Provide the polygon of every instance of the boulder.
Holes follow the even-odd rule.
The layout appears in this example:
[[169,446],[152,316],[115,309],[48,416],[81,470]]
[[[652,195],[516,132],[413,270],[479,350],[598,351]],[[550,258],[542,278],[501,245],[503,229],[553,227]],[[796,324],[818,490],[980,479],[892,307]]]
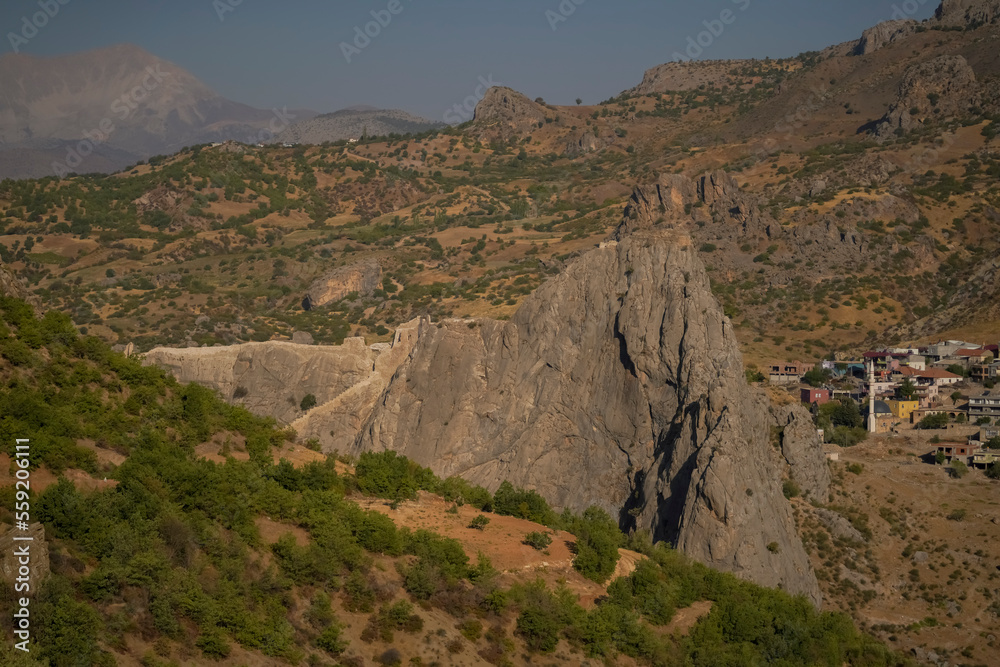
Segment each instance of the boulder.
[[295,331],[292,335],[292,343],[299,345],[313,345],[315,341],[310,333],[301,331]]
[[815,513],[817,517],[830,532],[834,538],[845,539],[854,542],[862,543],[866,541],[863,535],[853,527],[849,520],[840,514],[834,511],[825,509],[816,509]]

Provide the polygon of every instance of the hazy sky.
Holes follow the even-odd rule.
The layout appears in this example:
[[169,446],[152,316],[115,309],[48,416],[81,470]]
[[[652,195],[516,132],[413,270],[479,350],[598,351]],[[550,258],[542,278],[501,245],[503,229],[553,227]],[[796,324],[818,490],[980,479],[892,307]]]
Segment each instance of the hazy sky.
[[[4,52],[12,51],[10,33],[22,34],[23,18],[36,15],[44,4],[59,10],[27,43],[17,44],[22,52],[38,55],[66,54],[128,41],[191,71],[223,96],[259,107],[309,108],[323,113],[356,104],[406,109],[440,121],[447,109],[476,92],[481,77],[557,104],[572,104],[577,97],[594,104],[640,82],[644,69],[673,59],[702,33],[703,59],[785,57],[859,37],[862,30],[892,16],[896,7],[917,7],[916,19],[932,16],[937,0],[584,0],[2,0],[0,15]],[[343,43],[355,45],[355,29],[374,21],[372,10],[391,20],[366,47],[345,57]]]

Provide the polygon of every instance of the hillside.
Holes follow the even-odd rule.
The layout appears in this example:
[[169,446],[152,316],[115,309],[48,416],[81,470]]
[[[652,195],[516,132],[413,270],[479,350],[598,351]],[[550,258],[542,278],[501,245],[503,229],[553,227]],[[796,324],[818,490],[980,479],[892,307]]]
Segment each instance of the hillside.
[[[472,122],[451,128],[372,109],[349,109],[293,127],[300,135],[197,144],[114,174],[0,181],[0,286],[52,310],[22,343],[0,349],[0,395],[27,428],[46,433],[43,479],[54,486],[60,471],[78,490],[58,493],[125,515],[144,502],[151,518],[118,550],[94,513],[78,519],[97,535],[61,534],[56,515],[47,516],[58,595],[90,607],[99,639],[89,645],[132,665],[196,661],[229,650],[223,665],[312,659],[317,665],[400,657],[445,664],[898,664],[846,618],[813,611],[805,599],[850,616],[862,631],[923,663],[988,664],[997,644],[996,483],[978,473],[956,479],[919,459],[938,441],[912,430],[836,452],[842,459],[828,464],[797,389],[747,386],[771,363],[853,359],[874,346],[947,338],[994,342],[1000,338],[1000,4],[996,0],[945,0],[936,18],[875,25],[857,39],[781,60],[687,62],[650,67],[639,85],[595,106],[554,106],[507,88],[487,90]],[[618,584],[586,579],[578,568],[580,542],[594,540],[609,558],[595,559],[610,576],[622,547]],[[552,533],[547,555],[521,542],[529,533]],[[129,569],[125,556],[144,555],[145,570]],[[499,575],[474,564],[482,549]],[[20,338],[23,308],[6,331]],[[781,587],[797,600],[747,582]]]
[[[79,54],[45,58],[21,54],[6,54],[0,57],[0,86],[5,91],[0,103],[0,177],[37,177],[74,172],[112,172],[155,155],[172,153],[187,145],[236,139],[251,142],[263,131],[285,128],[291,120],[278,119],[281,125],[275,125],[275,111],[255,109],[223,98],[185,70],[132,45],[124,44]],[[304,119],[308,112],[288,111],[291,119]],[[63,169],[53,170],[53,163],[61,164]]]
[[275,137],[274,142],[282,143],[319,144],[368,137],[415,134],[444,127],[443,123],[431,121],[399,110],[387,110],[360,108],[354,108],[321,115],[294,123]]
[[[392,453],[362,455],[351,468],[331,457],[308,459],[292,444],[295,434],[226,404],[198,385],[181,386],[161,372],[113,353],[97,339],[77,336],[66,317],[51,312],[39,321],[24,302],[2,296],[3,329],[0,333],[1,400],[6,433],[31,436],[32,518],[43,523],[47,558],[35,543],[32,583],[33,655],[55,667],[82,664],[252,663],[395,664],[414,658],[460,664],[505,664],[537,654],[553,664],[708,664],[744,659],[836,664],[849,660],[881,665],[904,664],[900,658],[856,630],[845,615],[818,612],[804,599],[755,586],[695,564],[638,533],[627,541],[607,514],[593,507],[580,515],[556,515],[539,495],[503,485],[493,494],[457,479],[444,480]],[[15,530],[9,502],[0,511],[3,541]],[[42,664],[13,654],[8,642],[0,652],[6,664]],[[3,478],[2,494],[13,499],[13,478]],[[12,586],[3,583],[3,600],[12,607]],[[12,457],[12,438],[7,438],[2,457]]]

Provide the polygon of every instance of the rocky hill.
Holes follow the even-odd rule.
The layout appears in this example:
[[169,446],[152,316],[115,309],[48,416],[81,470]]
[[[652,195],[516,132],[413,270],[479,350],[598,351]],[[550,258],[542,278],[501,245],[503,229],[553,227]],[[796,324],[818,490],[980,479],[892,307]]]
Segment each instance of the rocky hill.
[[[288,421],[288,405],[258,382],[309,390],[298,376],[305,373],[339,399],[321,405],[295,425],[327,446],[354,454],[390,449],[430,467],[440,476],[460,476],[494,491],[504,480],[536,490],[557,506],[580,511],[595,504],[613,513],[625,529],[645,528],[701,561],[755,581],[819,599],[818,589],[795,532],[776,470],[785,467],[769,444],[772,430],[797,419],[792,415],[770,416],[764,397],[748,392],[736,339],[711,290],[702,264],[687,235],[672,228],[684,216],[682,208],[671,222],[654,209],[654,216],[629,208],[616,242],[589,253],[533,294],[507,324],[490,320],[423,322],[407,338],[407,350],[353,401],[339,395],[359,381],[319,377],[320,350],[280,365],[245,358],[235,349],[155,350],[146,358],[180,377],[231,391],[230,356],[240,357],[244,404]],[[824,498],[829,480],[816,432],[789,429],[786,449],[792,472],[818,498]],[[364,367],[371,354],[360,346],[333,348],[340,357],[353,353]],[[722,182],[702,184],[710,202],[726,190]],[[349,419],[365,414],[355,438],[351,441]],[[648,200],[656,191],[641,188],[633,199]]]
[[279,143],[319,144],[359,138],[363,137],[386,136],[393,134],[416,134],[443,127],[444,123],[431,121],[400,110],[361,109],[353,108],[320,115],[294,123],[285,130],[276,135],[273,141]]
[[67,56],[41,58],[23,54],[6,54],[0,58],[0,87],[5,91],[0,103],[0,177],[20,178],[53,174],[52,163],[62,163],[61,174],[116,170],[154,155],[172,153],[187,145],[234,139],[254,144],[263,132],[286,126],[293,119],[304,119],[310,112],[291,111],[276,119],[275,111],[257,109],[225,99],[188,72],[133,45],[125,44]]

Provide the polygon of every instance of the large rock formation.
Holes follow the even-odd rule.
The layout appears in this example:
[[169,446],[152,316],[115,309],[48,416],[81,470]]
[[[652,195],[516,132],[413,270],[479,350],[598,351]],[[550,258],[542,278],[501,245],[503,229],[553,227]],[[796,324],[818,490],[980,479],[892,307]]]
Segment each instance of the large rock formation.
[[481,139],[487,140],[519,138],[531,133],[540,123],[544,123],[546,115],[544,107],[530,100],[524,95],[506,87],[493,87],[488,90],[475,109],[474,123]]
[[20,278],[7,266],[0,260],[0,295],[11,297],[23,300],[31,304],[37,310],[41,310],[41,304],[38,298],[30,292],[28,288]]
[[284,423],[290,423],[303,415],[300,404],[305,395],[314,394],[318,405],[324,404],[371,375],[378,353],[367,346],[362,338],[347,339],[342,346],[299,345],[281,342],[248,343],[240,345],[177,349],[173,348],[155,348],[145,356],[145,363],[158,365],[174,375],[182,383],[197,382],[216,390],[225,398],[241,404],[256,414],[272,416]]
[[[358,378],[366,362],[369,374],[357,381],[338,383],[344,389],[293,424],[302,435],[319,437],[325,448],[351,452],[395,450],[443,476],[458,475],[494,490],[505,480],[540,492],[555,506],[580,511],[594,504],[614,513],[624,529],[646,529],[706,564],[770,586],[779,586],[819,602],[821,596],[780,486],[785,470],[816,498],[826,495],[823,455],[807,414],[799,408],[772,415],[765,395],[749,389],[733,328],[712,294],[708,277],[688,235],[679,228],[690,220],[686,201],[703,201],[709,211],[729,209],[738,190],[721,172],[697,181],[667,176],[654,186],[638,189],[614,241],[581,257],[528,298],[510,321],[419,321],[398,334],[392,348],[371,350],[379,355],[372,364],[365,348],[356,346]],[[196,368],[198,354],[213,355],[213,348],[172,353],[188,357],[185,379],[197,379],[198,373],[229,373],[234,361],[221,362],[216,370]],[[281,390],[270,403],[277,406],[297,380],[294,371],[267,364]],[[780,451],[771,446],[772,430],[783,429]],[[153,351],[153,360],[168,367],[174,357]],[[246,386],[251,364],[238,353]],[[316,366],[309,357],[283,363]],[[331,374],[322,383],[338,382]],[[313,355],[324,348],[307,347]]]
[[319,307],[342,300],[350,294],[355,293],[363,297],[371,297],[373,293],[381,284],[383,271],[378,262],[372,258],[361,262],[336,268],[328,272],[313,282],[303,302],[303,306],[307,310]]
[[897,98],[887,113],[876,126],[875,134],[880,139],[887,139],[898,133],[907,133],[930,116],[943,118],[967,112],[979,90],[975,73],[962,56],[941,56],[930,61],[910,67],[906,72],[900,85]]
[[830,470],[822,454],[822,440],[809,414],[799,406],[772,407],[772,416],[777,425],[782,456],[789,467],[790,477],[801,489],[805,495],[816,502],[825,503],[831,482]]
[[976,27],[982,25],[1000,22],[1000,0],[944,0],[936,12],[936,19],[941,23],[947,25]]
[[720,88],[724,86],[745,83],[746,77],[739,72],[758,63],[750,60],[686,60],[666,63],[649,69],[644,73],[643,81],[628,93],[636,95],[651,95],[669,92],[698,90],[701,86]]
[[726,172],[719,170],[695,179],[676,174],[662,175],[654,185],[636,189],[625,210],[625,219],[616,233],[616,239],[620,240],[637,229],[654,225],[667,220],[674,226],[689,223],[704,225],[716,221],[724,223],[731,238],[769,238],[780,234],[780,228],[770,216],[762,212],[755,198],[742,192],[736,180]]
[[914,33],[918,25],[917,21],[910,19],[899,19],[882,22],[864,31],[854,51],[855,55],[867,55],[873,53],[887,45]]
[[[144,363],[156,365],[171,373],[182,383],[196,382],[216,390],[226,399],[242,405],[255,414],[274,417],[282,423],[291,425],[302,438],[319,440],[325,451],[345,451],[352,447],[364,421],[401,363],[407,360],[416,340],[420,322],[416,320],[399,327],[392,342],[367,346],[362,338],[348,338],[339,346],[322,346],[281,342],[269,342],[198,348],[156,348],[145,355]],[[316,398],[316,406],[304,412],[301,408],[302,399],[311,394]]]
[[[705,563],[767,585],[780,586],[819,601],[818,588],[780,488],[778,471],[784,463],[768,442],[774,422],[764,397],[749,390],[733,329],[711,293],[707,275],[687,235],[639,216],[627,220],[619,241],[589,253],[534,293],[508,323],[485,321],[471,331],[465,322],[424,323],[410,358],[397,371],[354,446],[353,453],[391,449],[433,468],[440,475],[459,475],[493,490],[504,480],[539,491],[555,505],[580,510],[596,504],[618,515],[624,528],[644,528]],[[808,459],[811,441],[788,446]],[[636,200],[649,200],[652,191],[639,189]],[[810,456],[821,460],[822,452],[816,447]]]

